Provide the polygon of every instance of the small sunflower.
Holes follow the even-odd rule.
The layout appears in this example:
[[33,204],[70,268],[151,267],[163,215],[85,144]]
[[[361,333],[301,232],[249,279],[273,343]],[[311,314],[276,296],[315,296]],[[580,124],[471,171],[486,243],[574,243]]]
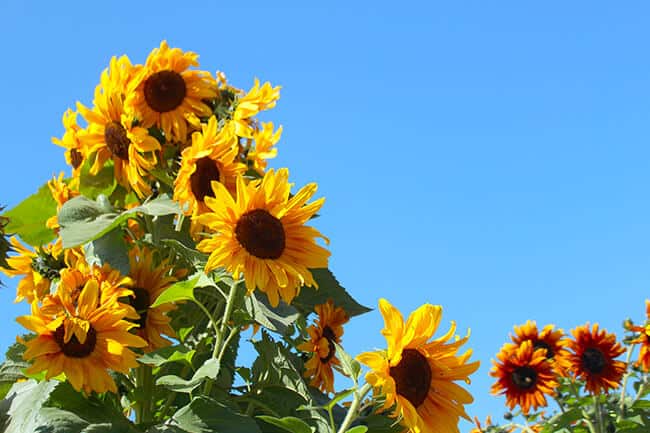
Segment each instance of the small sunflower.
[[83,144],[79,138],[79,132],[82,128],[77,124],[77,112],[68,109],[63,115],[62,121],[65,129],[64,136],[60,139],[52,137],[52,142],[66,149],[65,154],[65,160],[72,168],[72,182],[76,185],[78,184],[82,166],[86,159],[86,153]]
[[343,325],[349,321],[349,317],[343,308],[335,307],[332,301],[328,299],[327,303],[315,306],[314,309],[318,317],[313,325],[307,328],[310,340],[298,346],[299,350],[312,354],[305,366],[304,376],[311,379],[311,385],[325,392],[334,393],[333,384],[334,380],[332,367],[339,364],[334,343],[339,344],[343,333]]
[[209,210],[204,201],[206,196],[214,197],[211,182],[217,181],[225,185],[227,190],[234,195],[236,191],[236,179],[238,175],[243,175],[246,169],[245,165],[236,161],[238,149],[238,141],[231,127],[218,128],[218,122],[215,116],[211,116],[207,124],[202,124],[202,132],[195,132],[192,136],[192,145],[184,149],[182,153],[181,166],[174,184],[174,199],[179,202],[187,215],[199,215]]
[[607,332],[603,329],[599,330],[598,324],[594,324],[590,331],[589,324],[575,328],[572,332],[574,339],[569,340],[568,346],[573,352],[568,357],[571,372],[577,377],[586,381],[585,389],[593,394],[597,394],[613,389],[618,388],[626,369],[626,364],[615,359],[626,350],[616,340],[616,336]]
[[[63,179],[64,174],[62,171],[57,179],[55,176],[52,180],[48,181],[48,186],[53,198],[57,204],[57,212],[61,209],[62,205],[72,198],[77,197],[80,193],[70,188],[70,187]],[[56,232],[58,232],[59,227],[57,215],[55,215],[47,219],[46,226]]]
[[647,317],[645,325],[641,326],[636,326],[632,325],[628,328],[630,331],[639,332],[639,336],[630,342],[632,344],[639,344],[640,346],[639,358],[635,364],[636,367],[640,367],[645,372],[650,372],[650,301],[646,300],[646,317]]
[[554,395],[555,389],[559,384],[556,380],[552,363],[547,360],[547,350],[543,348],[535,349],[531,340],[526,340],[519,346],[505,345],[497,355],[498,361],[493,361],[493,368],[489,374],[498,379],[493,385],[491,390],[492,394],[505,394],[507,406],[512,410],[516,405],[520,405],[524,414],[528,414],[532,406],[535,411],[539,407],[543,407],[547,405],[546,395]]
[[184,52],[178,48],[169,48],[167,41],[162,41],[159,48],[153,50],[147,59],[146,63],[136,74],[129,88],[129,96],[127,100],[127,105],[134,113],[144,127],[158,126],[164,133],[166,138],[171,141],[184,142],[187,137],[187,117],[196,116],[206,118],[212,115],[212,110],[202,99],[211,99],[217,97],[217,85],[213,77],[205,71],[189,70],[190,66],[198,66],[198,54],[191,52]]
[[125,87],[130,79],[132,66],[126,55],[119,58],[112,57],[109,69],[102,74],[100,85],[95,89],[94,108],[90,109],[78,102],[77,108],[88,124],[87,128],[79,133],[79,137],[85,147],[88,157],[95,157],[90,171],[90,175],[96,175],[109,160],[113,161],[115,178],[123,186],[130,187],[141,197],[152,194],[148,181],[148,172],[154,168],[157,162],[155,152],[160,150],[160,144],[154,137],[149,135],[147,129],[136,125],[135,120],[124,112]]
[[100,295],[99,283],[93,279],[89,279],[80,292],[76,305],[64,300],[66,313],[54,317],[42,314],[36,303],[32,303],[32,315],[18,317],[17,321],[26,328],[38,334],[35,338],[24,343],[27,347],[23,356],[25,360],[33,360],[33,364],[26,370],[30,375],[45,371],[46,380],[64,373],[74,389],[88,393],[94,391],[100,393],[108,391],[117,392],[117,386],[107,370],[118,371],[127,374],[130,368],[137,367],[136,355],[127,347],[142,347],[146,345],[145,341],[128,331],[136,325],[123,319],[124,311],[99,302]]
[[19,302],[25,300],[29,303],[42,300],[46,295],[50,294],[50,288],[53,281],[59,277],[59,271],[66,267],[65,259],[61,242],[60,240],[52,244],[41,248],[37,251],[32,251],[24,245],[13,235],[9,240],[13,251],[18,254],[7,258],[7,262],[11,269],[0,269],[7,275],[12,277],[22,275],[23,277],[17,284],[17,294],[14,302]]
[[440,338],[430,341],[440,322],[442,314],[442,307],[426,304],[414,311],[405,323],[400,312],[384,299],[380,299],[379,306],[386,325],[382,331],[387,341],[387,351],[369,352],[360,354],[357,359],[372,369],[366,376],[366,381],[373,386],[375,391],[385,396],[384,408],[388,409],[395,405],[393,416],[400,416],[404,426],[412,433],[457,433],[460,416],[470,421],[463,406],[473,401],[471,394],[453,381],[462,380],[469,383],[469,376],[479,368],[479,362],[468,363],[471,350],[461,355],[457,354],[458,349],[467,341],[468,337],[456,338],[452,343],[447,342],[455,336],[455,326],[453,322],[450,330]]
[[567,368],[566,357],[568,354],[566,347],[567,343],[563,329],[557,329],[551,324],[547,325],[539,332],[535,321],[528,320],[525,324],[514,327],[515,335],[511,335],[511,339],[516,346],[520,346],[525,340],[531,340],[534,349],[545,348],[547,358],[555,363],[556,371],[560,374],[565,374]]
[[132,281],[131,289],[132,294],[129,298],[129,302],[139,315],[135,322],[138,326],[136,333],[148,343],[144,351],[150,351],[171,345],[171,342],[161,335],[166,335],[172,338],[176,338],[176,334],[170,325],[171,319],[166,314],[176,308],[174,304],[165,304],[152,308],[150,306],[166,288],[178,280],[173,274],[173,268],[166,260],[156,265],[154,261],[152,252],[145,248],[135,247],[129,252],[130,270],[129,276]]
[[318,287],[309,268],[327,268],[329,252],[315,242],[318,237],[328,240],[317,230],[304,224],[323,206],[324,198],[305,204],[316,192],[317,184],[308,184],[289,199],[290,187],[287,169],[271,170],[266,173],[263,179],[245,184],[241,175],[237,179],[236,201],[222,183],[212,182],[215,197],[205,196],[205,202],[210,211],[197,217],[197,221],[214,233],[212,237],[201,241],[196,247],[201,251],[210,253],[206,266],[206,273],[221,265],[237,279],[243,274],[248,291],[252,292],[256,287],[267,294],[271,305],[277,306],[280,298],[289,304],[297,295],[302,285]]
[[268,164],[267,160],[277,157],[277,148],[273,147],[280,139],[282,132],[282,125],[275,132],[273,122],[261,123],[261,129],[256,130],[253,135],[254,146],[246,153],[246,157],[252,167],[258,174],[263,175]]
[[238,100],[233,115],[233,120],[236,135],[245,138],[252,138],[254,131],[252,118],[260,112],[274,107],[280,96],[280,86],[272,87],[268,81],[260,87],[259,79],[255,79],[254,85],[249,92]]

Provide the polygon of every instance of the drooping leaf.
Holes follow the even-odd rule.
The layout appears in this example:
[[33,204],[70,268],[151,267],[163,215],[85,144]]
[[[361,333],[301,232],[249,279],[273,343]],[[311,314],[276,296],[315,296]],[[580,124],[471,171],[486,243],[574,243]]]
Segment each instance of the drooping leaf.
[[302,287],[298,296],[294,300],[291,304],[299,307],[306,312],[314,311],[314,306],[325,303],[331,298],[336,307],[341,307],[351,316],[356,316],[372,310],[360,304],[350,296],[346,290],[339,283],[329,269],[321,268],[323,269],[311,269],[312,274],[318,285],[318,289],[311,287]]
[[168,363],[177,362],[181,362],[191,366],[192,359],[196,351],[189,349],[183,345],[175,345],[173,346],[164,347],[152,352],[146,353],[138,359],[140,363],[157,367]]
[[206,396],[201,396],[194,399],[186,406],[178,410],[174,415],[172,425],[180,428],[189,433],[261,433],[259,428],[253,419],[242,414],[236,412],[227,406]]
[[312,428],[306,423],[302,420],[298,418],[289,416],[288,417],[278,418],[272,416],[262,415],[258,415],[257,418],[262,420],[268,423],[276,426],[286,431],[293,433],[312,433]]
[[85,251],[85,256],[89,264],[97,264],[100,266],[107,263],[114,269],[118,270],[123,275],[128,275],[130,271],[130,267],[127,244],[125,239],[121,230],[115,229],[87,244]]
[[199,281],[200,275],[195,274],[195,275],[186,280],[180,281],[170,286],[164,290],[152,304],[150,308],[154,308],[160,305],[184,300],[195,300],[194,293],[194,289]]
[[271,331],[284,335],[288,329],[289,325],[293,324],[301,314],[293,307],[282,302],[276,307],[271,307],[268,302],[265,296],[261,295],[256,290],[251,296],[247,296],[244,300],[244,307],[253,320],[262,326]]
[[340,360],[341,368],[344,374],[352,379],[355,384],[356,384],[361,374],[361,366],[359,362],[354,359],[338,344],[334,342],[335,347],[335,351],[336,357]]
[[5,233],[13,233],[18,235],[26,242],[31,245],[36,247],[47,244],[55,238],[55,233],[45,225],[47,220],[56,214],[56,204],[46,183],[40,187],[36,193],[28,197],[16,206],[2,215],[9,218],[9,222],[5,228]]
[[157,385],[166,387],[166,388],[175,392],[181,392],[188,393],[192,391],[207,379],[216,379],[220,370],[220,364],[216,359],[210,358],[196,371],[191,379],[187,380],[175,375],[168,375],[160,377],[156,382]]

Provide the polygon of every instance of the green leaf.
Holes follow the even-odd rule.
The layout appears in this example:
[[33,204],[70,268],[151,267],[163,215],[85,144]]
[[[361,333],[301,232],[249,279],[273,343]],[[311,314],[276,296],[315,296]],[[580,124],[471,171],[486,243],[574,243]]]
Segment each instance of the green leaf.
[[121,230],[117,229],[109,232],[103,236],[89,243],[85,250],[86,259],[90,265],[97,264],[100,266],[107,263],[114,269],[118,270],[123,275],[128,275],[130,271],[130,265],[126,241]]
[[192,391],[207,379],[216,379],[220,370],[220,364],[216,359],[210,358],[196,371],[191,379],[187,380],[175,375],[169,375],[163,376],[157,379],[156,384],[176,392],[188,393]]
[[208,255],[200,252],[193,248],[188,247],[177,239],[162,238],[161,243],[165,246],[170,248],[173,252],[179,256],[189,264],[194,266],[198,268],[203,268],[206,263],[207,263]]
[[309,312],[314,311],[314,306],[325,303],[331,298],[335,306],[341,307],[351,316],[356,316],[372,310],[360,304],[350,296],[344,288],[339,283],[328,268],[310,269],[314,278],[318,284],[318,289],[311,287],[302,287],[300,293],[292,303],[292,305],[301,307],[304,311]]
[[196,274],[187,280],[180,281],[170,286],[161,293],[152,304],[149,308],[154,308],[160,305],[185,300],[197,300],[194,296],[194,290],[201,276]]
[[43,184],[37,192],[27,198],[10,210],[4,213],[4,216],[9,218],[9,223],[5,228],[5,232],[18,234],[24,241],[31,245],[36,247],[46,244],[55,238],[55,233],[45,225],[47,220],[56,214],[56,209],[57,205],[51,194],[47,184]]
[[181,362],[191,366],[192,359],[196,352],[195,350],[191,350],[183,345],[176,345],[161,348],[155,351],[144,354],[138,360],[140,363],[157,367],[168,363],[177,362]]
[[286,431],[294,433],[312,433],[313,431],[311,427],[301,419],[294,417],[287,416],[289,417],[278,418],[264,415],[260,415],[256,417],[268,423],[278,427]]
[[265,296],[261,296],[257,290],[251,296],[247,296],[244,300],[244,307],[255,322],[269,330],[284,335],[287,331],[289,326],[294,323],[300,317],[300,313],[293,307],[282,302],[276,307],[271,307],[268,302]]
[[22,355],[26,348],[23,344],[16,342],[7,350],[5,361],[0,366],[0,398],[4,398],[17,380],[25,378],[25,376],[22,371],[29,366],[29,363],[23,360]]
[[340,392],[336,393],[329,403],[325,406],[325,409],[330,410],[337,404],[344,399],[349,396],[354,392],[356,388],[353,387]]
[[346,431],[348,432],[345,433],[365,433],[368,431],[368,427],[367,426],[359,425],[360,426],[356,426]]
[[79,186],[79,192],[84,196],[94,199],[100,195],[110,196],[118,185],[114,174],[114,166],[112,161],[105,163],[101,170],[95,175],[89,174],[92,162],[89,158],[82,167],[81,170]]
[[352,379],[354,382],[356,384],[361,373],[361,366],[359,362],[354,359],[346,352],[343,349],[340,345],[334,342],[335,349],[336,349],[335,353],[341,364],[341,368],[344,374]]
[[178,410],[172,417],[172,425],[180,428],[189,433],[262,433],[253,419],[234,411],[229,407],[206,396],[201,396],[194,399],[186,406]]
[[75,197],[64,204],[60,210],[58,216],[59,225],[61,226],[60,235],[63,241],[63,248],[70,248],[99,238],[140,213],[152,216],[161,216],[181,213],[177,203],[166,196],[161,196],[144,204],[117,214],[103,203],[101,195],[96,202],[81,196]]

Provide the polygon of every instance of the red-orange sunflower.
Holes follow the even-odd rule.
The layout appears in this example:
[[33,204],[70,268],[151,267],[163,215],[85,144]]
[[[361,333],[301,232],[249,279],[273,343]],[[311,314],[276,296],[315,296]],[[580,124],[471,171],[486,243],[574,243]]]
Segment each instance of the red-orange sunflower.
[[594,324],[590,331],[589,323],[571,330],[574,339],[569,340],[568,346],[573,352],[568,357],[571,372],[577,377],[585,381],[585,389],[595,395],[619,387],[623,375],[626,369],[626,364],[615,359],[626,350],[616,340],[616,336],[607,332],[603,329],[599,329],[598,324]]
[[566,347],[567,343],[563,329],[557,329],[551,324],[547,325],[539,332],[535,321],[528,320],[525,324],[513,327],[515,334],[510,336],[515,346],[520,346],[525,340],[531,340],[534,349],[545,348],[547,358],[555,363],[556,371],[563,375],[568,367],[566,360],[568,353]]
[[646,300],[646,323],[642,326],[631,326],[628,328],[630,331],[639,332],[638,337],[631,341],[631,344],[639,344],[640,346],[639,358],[635,364],[636,367],[640,367],[645,372],[650,371],[650,301]]

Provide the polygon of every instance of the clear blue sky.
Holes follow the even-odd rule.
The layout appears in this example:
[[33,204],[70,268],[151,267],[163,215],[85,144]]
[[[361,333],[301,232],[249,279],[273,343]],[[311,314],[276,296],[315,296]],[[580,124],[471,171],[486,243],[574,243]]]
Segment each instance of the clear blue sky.
[[[134,62],[143,62],[148,52],[166,38],[172,46],[199,52],[202,69],[225,71],[234,86],[249,87],[255,76],[283,86],[281,101],[267,117],[285,127],[274,167],[287,166],[297,186],[314,180],[327,200],[316,226],[331,239],[331,268],[347,288],[366,305],[376,306],[378,297],[386,297],[406,313],[425,302],[444,305],[444,325],[454,318],[461,329],[472,328],[471,346],[483,364],[470,387],[477,401],[468,411],[482,418],[490,412],[498,419],[504,411],[503,399],[488,396],[490,362],[514,325],[532,319],[569,328],[592,320],[618,332],[623,317],[644,318],[644,300],[650,296],[650,57],[648,51],[650,6],[645,2],[558,2],[367,2],[351,8],[346,2],[325,2],[327,7],[271,5],[267,2],[246,2],[247,8],[216,6],[225,2],[112,2],[103,4],[0,1],[0,113],[2,137],[1,203],[13,206],[65,166],[61,150],[49,138],[62,135],[61,114],[78,99],[89,105],[100,73],[112,55],[127,53]],[[345,330],[344,345],[352,354],[384,345],[378,311],[354,320]],[[20,328],[10,319],[26,311],[24,305],[12,305],[15,280],[0,291],[0,312],[7,319],[0,333],[0,349],[8,346]]]

